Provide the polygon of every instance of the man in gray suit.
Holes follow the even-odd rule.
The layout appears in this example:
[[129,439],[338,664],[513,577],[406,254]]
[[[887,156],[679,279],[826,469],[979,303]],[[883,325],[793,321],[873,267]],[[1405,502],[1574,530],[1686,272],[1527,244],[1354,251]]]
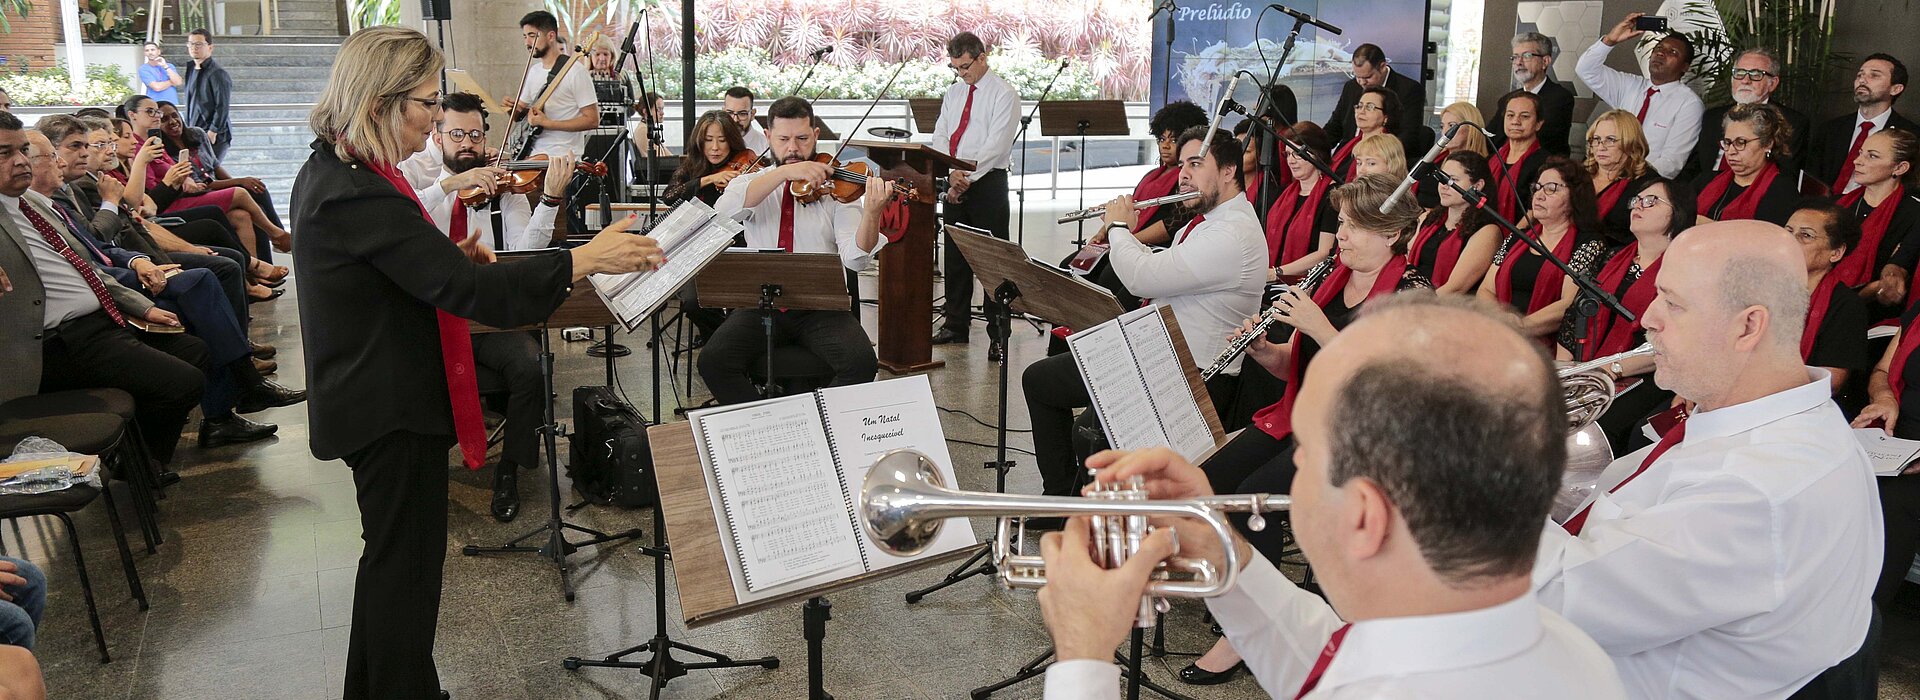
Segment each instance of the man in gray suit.
[[82,244],[54,224],[58,216],[27,194],[34,175],[22,122],[11,114],[0,113],[0,267],[10,280],[0,298],[0,368],[0,401],[43,392],[104,387],[124,389],[136,399],[136,417],[151,456],[163,466],[170,461],[188,414],[202,396],[208,354],[202,342],[182,333],[135,333],[126,326],[131,318],[156,326],[178,328],[181,321],[140,294],[98,274],[79,254]]

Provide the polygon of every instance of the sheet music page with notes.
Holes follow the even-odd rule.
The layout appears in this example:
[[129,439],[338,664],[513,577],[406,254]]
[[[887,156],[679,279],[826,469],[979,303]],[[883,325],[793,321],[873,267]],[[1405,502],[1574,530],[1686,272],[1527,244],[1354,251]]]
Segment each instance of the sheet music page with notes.
[[1114,320],[1068,336],[1067,342],[1112,447],[1116,449],[1138,449],[1171,444],[1151,399],[1151,395],[1121,324],[1140,313],[1156,313],[1151,306],[1125,314]]
[[1195,460],[1215,446],[1214,437],[1196,401],[1184,367],[1175,350],[1172,337],[1157,307],[1150,306],[1119,318],[1122,329],[1170,448],[1188,460]]
[[637,331],[644,320],[662,303],[696,276],[703,268],[728,247],[744,227],[732,218],[718,216],[712,208],[696,199],[677,206],[648,233],[659,245],[667,262],[656,270],[621,274],[596,274],[588,277],[597,292],[629,332]]
[[[831,441],[840,458],[852,510],[857,513],[860,495],[868,470],[886,453],[900,449],[914,449],[928,456],[936,465],[949,486],[955,485],[955,473],[927,376],[915,375],[884,381],[824,389],[818,392]],[[868,555],[869,570],[877,570],[916,559],[963,548],[976,542],[973,530],[962,521],[953,521],[943,528],[929,549],[910,558],[892,555],[871,542],[864,527],[857,527]]]
[[814,395],[805,394],[690,415],[698,444],[718,486],[719,513],[730,559],[735,559],[746,593],[756,593],[832,572],[835,578],[864,571],[861,546],[844,505],[846,497]]

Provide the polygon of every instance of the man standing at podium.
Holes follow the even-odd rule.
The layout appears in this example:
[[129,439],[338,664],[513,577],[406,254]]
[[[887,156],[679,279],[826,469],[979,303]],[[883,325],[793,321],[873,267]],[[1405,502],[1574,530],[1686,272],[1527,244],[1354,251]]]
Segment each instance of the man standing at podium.
[[[950,67],[960,79],[946,91],[933,134],[933,147],[976,165],[975,171],[950,171],[944,222],[982,229],[1003,240],[1008,238],[1007,168],[1020,114],[1020,96],[1003,78],[990,72],[985,44],[971,32],[960,32],[946,43]],[[950,237],[945,246],[943,326],[933,337],[932,344],[968,343],[974,285],[973,270]],[[1004,333],[989,332],[994,339],[988,356],[998,362],[1005,358]],[[983,303],[990,316],[995,304],[989,297]]]
[[[817,133],[812,105],[801,97],[785,97],[770,104],[768,137],[777,166],[736,177],[715,204],[716,211],[742,219],[747,247],[777,248],[785,252],[838,254],[846,269],[857,272],[868,268],[885,241],[879,234],[880,214],[889,200],[888,187],[869,187],[861,204],[840,203],[827,196],[808,204],[796,200],[789,186],[794,182],[825,183],[833,171],[828,165],[808,160],[815,152]],[[832,368],[831,387],[873,381],[878,367],[876,353],[855,309],[774,311],[773,321],[774,345],[801,345]],[[722,405],[750,401],[760,397],[749,372],[767,367],[764,311],[739,308],[712,332],[697,361],[700,373],[716,401]]]

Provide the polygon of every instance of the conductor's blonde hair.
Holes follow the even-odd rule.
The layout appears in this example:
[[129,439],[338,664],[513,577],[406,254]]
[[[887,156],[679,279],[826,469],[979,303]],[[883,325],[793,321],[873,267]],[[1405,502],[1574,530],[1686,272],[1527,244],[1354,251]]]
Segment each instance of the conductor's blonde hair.
[[437,81],[444,66],[444,57],[422,33],[412,29],[394,26],[375,26],[356,31],[342,43],[327,81],[310,116],[310,125],[317,138],[332,145],[334,153],[343,161],[370,161],[397,163],[410,156],[402,134],[404,114],[409,92],[429,81]]

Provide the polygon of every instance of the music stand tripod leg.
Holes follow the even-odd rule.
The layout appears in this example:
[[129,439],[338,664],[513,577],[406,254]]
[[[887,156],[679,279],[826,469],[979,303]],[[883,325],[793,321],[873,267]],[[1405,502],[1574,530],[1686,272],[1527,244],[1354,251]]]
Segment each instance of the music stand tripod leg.
[[1162,686],[1147,678],[1141,669],[1144,641],[1144,630],[1137,627],[1130,633],[1130,655],[1122,655],[1116,652],[1115,661],[1120,667],[1122,677],[1126,684],[1127,696],[1128,700],[1138,700],[1140,688],[1145,688],[1170,700],[1192,700],[1187,697]]
[[970,697],[974,700],[981,700],[1001,690],[1036,676],[1041,675],[1050,664],[1055,652],[1053,648],[1049,648],[1025,664],[1012,676],[994,684],[970,690]]

